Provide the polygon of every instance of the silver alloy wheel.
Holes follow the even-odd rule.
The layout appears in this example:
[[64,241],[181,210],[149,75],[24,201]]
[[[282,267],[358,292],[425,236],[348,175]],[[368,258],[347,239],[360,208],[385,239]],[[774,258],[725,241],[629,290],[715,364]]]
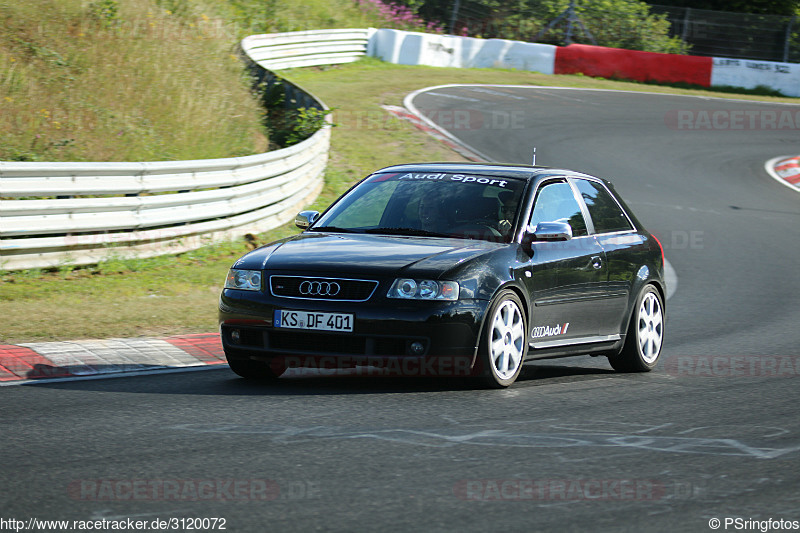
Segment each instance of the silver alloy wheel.
[[520,308],[513,300],[505,300],[497,309],[492,319],[490,349],[490,356],[493,373],[501,380],[506,380],[515,376],[522,361],[525,345],[525,324]]
[[641,303],[638,315],[638,342],[639,348],[642,358],[648,365],[653,364],[659,356],[663,340],[663,315],[660,302],[658,298],[652,291],[646,294]]

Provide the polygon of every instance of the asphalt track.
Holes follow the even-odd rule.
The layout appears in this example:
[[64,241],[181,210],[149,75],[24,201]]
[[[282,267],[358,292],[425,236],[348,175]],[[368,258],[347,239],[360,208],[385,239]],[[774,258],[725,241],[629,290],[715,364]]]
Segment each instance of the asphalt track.
[[[710,531],[709,522],[730,519],[800,521],[800,356],[798,245],[800,241],[800,196],[769,177],[762,167],[767,158],[799,152],[798,128],[770,127],[770,112],[791,108],[750,103],[641,94],[523,88],[454,87],[432,89],[413,98],[415,107],[493,160],[526,163],[535,145],[539,164],[565,166],[610,178],[646,226],[660,236],[680,283],[669,303],[664,364],[645,375],[614,374],[603,359],[577,358],[528,363],[516,385],[501,391],[474,391],[457,382],[391,378],[319,377],[291,379],[274,386],[247,384],[227,369],[3,388],[0,415],[0,519],[135,520],[224,517],[229,531],[487,531]],[[720,113],[715,127],[705,129],[702,110],[725,111],[734,121],[726,127]],[[740,112],[756,121],[754,129],[734,129]],[[683,110],[683,130],[671,119]]]

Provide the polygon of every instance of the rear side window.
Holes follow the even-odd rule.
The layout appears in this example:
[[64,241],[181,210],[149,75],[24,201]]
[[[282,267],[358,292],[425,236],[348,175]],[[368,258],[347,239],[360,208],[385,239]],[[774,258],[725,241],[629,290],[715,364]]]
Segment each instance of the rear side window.
[[586,204],[593,222],[596,233],[606,233],[626,231],[633,229],[627,217],[618,204],[611,195],[601,183],[583,179],[575,179],[574,181]]
[[579,205],[568,183],[560,181],[548,183],[540,187],[536,197],[530,225],[535,226],[541,222],[562,222],[569,223],[575,236],[587,235],[586,225]]

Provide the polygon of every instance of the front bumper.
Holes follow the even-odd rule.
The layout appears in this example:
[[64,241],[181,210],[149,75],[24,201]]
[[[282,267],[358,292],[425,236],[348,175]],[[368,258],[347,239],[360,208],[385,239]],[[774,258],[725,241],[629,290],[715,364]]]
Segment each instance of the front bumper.
[[[470,299],[451,302],[425,301],[409,301],[381,298],[365,302],[312,301],[275,297],[261,292],[226,289],[221,293],[219,319],[222,344],[228,358],[260,360],[267,361],[277,357],[306,357],[325,358],[328,363],[334,361],[337,366],[368,364],[395,359],[424,360],[451,358],[467,359],[471,365],[475,355],[482,321],[489,304],[485,300]],[[273,319],[276,310],[294,310],[353,314],[353,332],[338,332],[276,328]]]

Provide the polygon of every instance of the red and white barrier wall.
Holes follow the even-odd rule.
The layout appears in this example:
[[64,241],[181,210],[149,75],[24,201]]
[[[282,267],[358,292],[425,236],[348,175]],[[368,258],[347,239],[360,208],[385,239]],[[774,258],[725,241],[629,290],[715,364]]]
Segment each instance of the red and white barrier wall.
[[564,47],[497,39],[484,39],[379,29],[370,37],[367,54],[388,62],[401,64],[468,68],[511,68],[548,74],[569,74],[582,73],[590,76],[667,83],[687,83],[706,87],[726,85],[751,89],[761,85],[780,91],[787,96],[800,97],[800,64],[665,54],[574,44]]
[[521,70],[553,74],[556,46],[497,39],[481,39],[448,35],[439,35],[387,29],[379,29],[371,36],[366,55],[380,58],[384,61],[397,64],[465,68],[513,68]]
[[710,86],[712,74],[712,58],[706,57],[664,54],[576,44],[565,47],[559,47],[556,53],[556,60],[554,70],[556,74],[571,74],[582,73],[588,76],[649,82],[675,83],[680,82],[689,83],[706,87]]
[[714,63],[712,71],[711,82],[712,86],[719,86],[726,85],[751,89],[760,86],[766,86],[779,91],[787,96],[800,97],[800,64],[721,58],[713,58]]

